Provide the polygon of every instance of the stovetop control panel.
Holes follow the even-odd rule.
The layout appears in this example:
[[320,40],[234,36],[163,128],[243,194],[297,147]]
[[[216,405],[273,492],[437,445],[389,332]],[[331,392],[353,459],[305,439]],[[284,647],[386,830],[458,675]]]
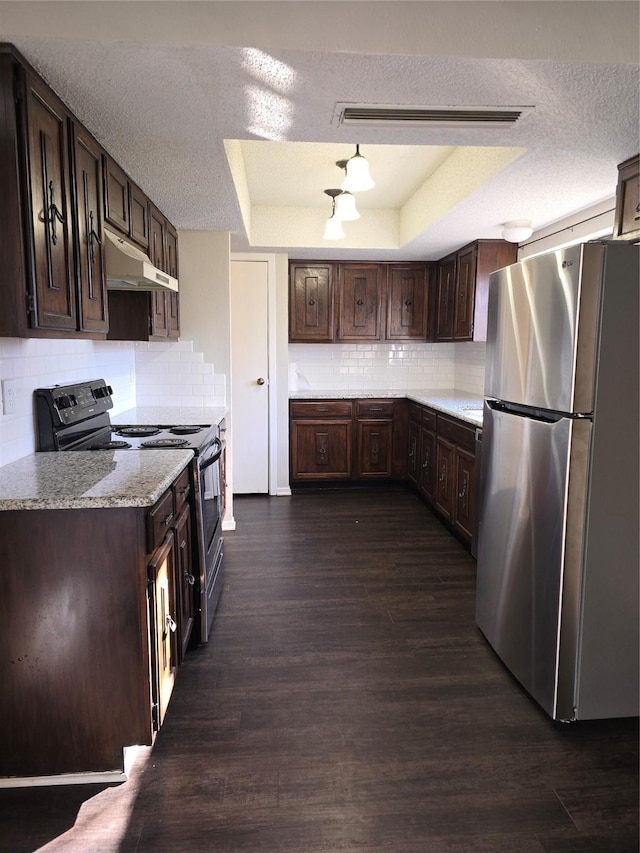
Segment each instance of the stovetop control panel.
[[36,389],[35,393],[38,412],[38,418],[46,412],[53,422],[53,426],[67,426],[104,412],[113,407],[112,394],[112,388],[101,379],[67,385],[57,385],[52,387]]

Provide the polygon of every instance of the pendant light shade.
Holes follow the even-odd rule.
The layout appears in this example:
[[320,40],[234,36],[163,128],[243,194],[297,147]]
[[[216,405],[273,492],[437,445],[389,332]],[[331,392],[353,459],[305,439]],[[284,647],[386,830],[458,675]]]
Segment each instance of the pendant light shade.
[[346,176],[341,186],[342,190],[348,192],[361,192],[372,188],[376,185],[369,173],[369,164],[367,160],[359,151],[359,145],[356,145],[356,153],[345,163]]
[[323,236],[323,239],[328,240],[333,240],[344,239],[346,236],[342,227],[342,223],[340,219],[339,220],[334,212],[332,216],[327,219],[325,229]]
[[348,191],[342,191],[335,199],[335,215],[342,221],[352,221],[360,218],[360,214],[356,207],[355,197]]
[[341,219],[338,217],[336,209],[336,198],[342,194],[341,189],[328,189],[323,191],[332,198],[332,214],[327,220],[323,239],[328,240],[344,239],[346,236],[343,230]]

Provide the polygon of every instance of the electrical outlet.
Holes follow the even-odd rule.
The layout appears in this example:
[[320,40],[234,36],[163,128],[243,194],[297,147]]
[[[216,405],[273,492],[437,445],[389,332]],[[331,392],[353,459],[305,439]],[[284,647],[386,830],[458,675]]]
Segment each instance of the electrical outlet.
[[3,414],[7,415],[15,413],[16,409],[17,381],[7,379],[2,381],[1,385],[2,391],[2,406]]

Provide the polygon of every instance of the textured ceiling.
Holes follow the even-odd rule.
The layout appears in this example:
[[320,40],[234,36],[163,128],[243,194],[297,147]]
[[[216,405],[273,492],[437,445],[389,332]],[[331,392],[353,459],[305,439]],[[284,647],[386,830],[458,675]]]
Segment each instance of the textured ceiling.
[[[89,128],[179,229],[230,230],[233,250],[282,249],[298,257],[437,258],[473,239],[499,237],[503,221],[529,218],[537,229],[615,194],[616,164],[639,151],[637,3],[491,3],[260,3],[50,2],[0,3],[0,37],[15,43]],[[501,129],[347,128],[332,125],[336,102],[479,106],[530,105],[535,108],[512,128]],[[356,141],[369,159],[377,187],[357,199],[363,218],[345,225],[348,240],[327,244],[320,237],[331,203],[322,190],[339,185],[341,174],[334,161],[352,155]],[[367,8],[372,16],[369,27],[360,25],[350,52],[348,32],[342,29],[334,49],[326,47],[327,27]],[[567,36],[564,62],[554,14],[575,25]],[[369,30],[384,23],[377,36]],[[478,49],[469,43],[472,29]],[[441,31],[431,31],[437,17]]]

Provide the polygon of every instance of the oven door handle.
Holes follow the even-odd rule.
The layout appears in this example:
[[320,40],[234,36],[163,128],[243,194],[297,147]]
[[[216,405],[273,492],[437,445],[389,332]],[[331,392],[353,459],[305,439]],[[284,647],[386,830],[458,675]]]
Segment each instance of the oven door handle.
[[211,466],[217,462],[222,454],[222,450],[223,450],[221,442],[218,438],[215,438],[213,442],[212,447],[217,445],[217,450],[213,454],[213,455],[207,458],[201,463],[199,465],[199,471],[202,471]]

